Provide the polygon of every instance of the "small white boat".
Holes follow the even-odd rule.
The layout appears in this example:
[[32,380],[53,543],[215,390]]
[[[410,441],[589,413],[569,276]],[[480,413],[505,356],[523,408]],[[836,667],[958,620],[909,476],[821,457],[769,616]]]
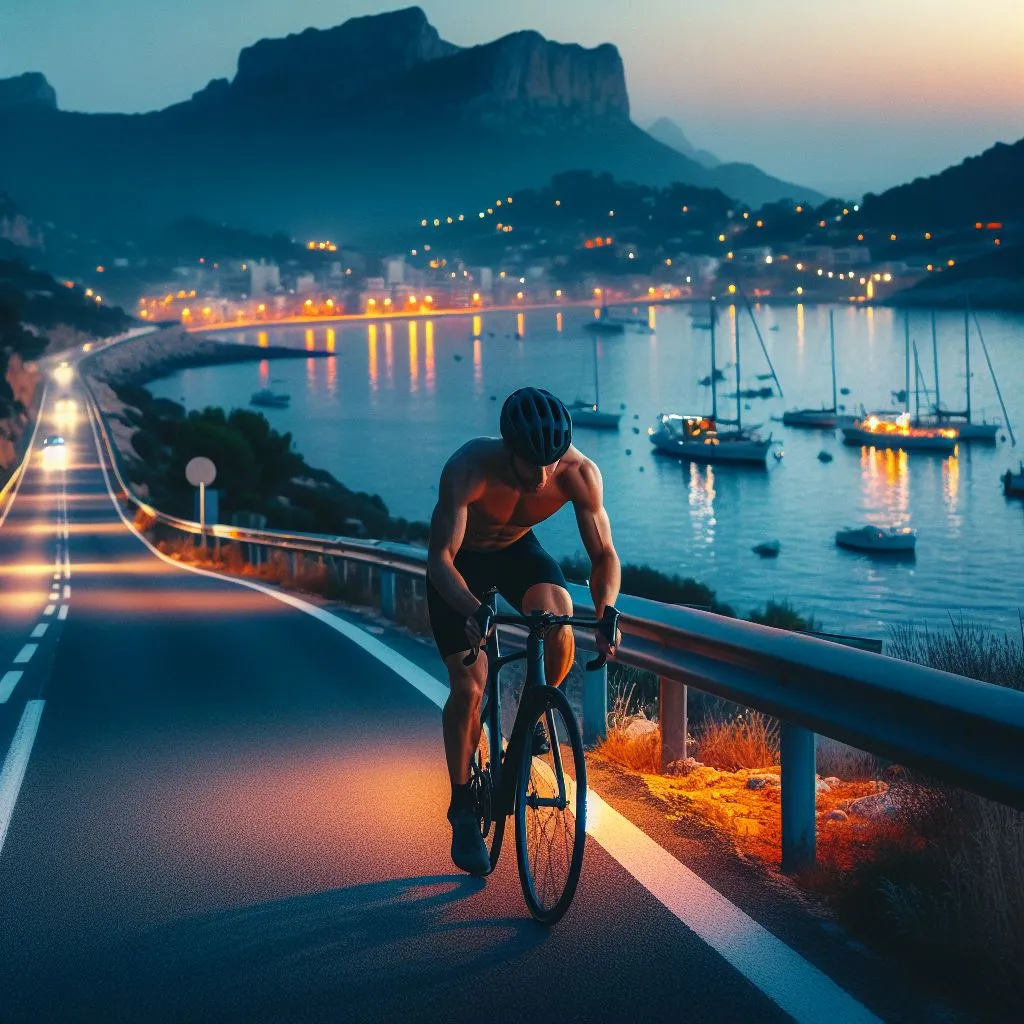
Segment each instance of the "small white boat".
[[268,388],[264,388],[252,393],[250,400],[250,404],[261,407],[272,408],[284,408],[289,406],[290,402],[290,395],[283,393],[276,393]]
[[880,553],[910,553],[915,550],[917,537],[915,530],[909,527],[895,528],[867,525],[857,528],[848,527],[838,531],[835,536],[836,546],[852,550]]
[[765,464],[772,442],[749,430],[743,429],[720,431],[711,417],[696,415],[661,414],[655,427],[649,429],[649,440],[659,452],[699,462],[729,462]]

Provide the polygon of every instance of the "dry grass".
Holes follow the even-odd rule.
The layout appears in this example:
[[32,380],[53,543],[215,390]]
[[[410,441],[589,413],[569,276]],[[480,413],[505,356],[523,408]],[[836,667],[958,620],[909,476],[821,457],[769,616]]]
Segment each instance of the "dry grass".
[[827,737],[819,736],[817,740],[816,755],[817,774],[822,778],[834,777],[847,781],[865,781],[879,778],[882,773],[882,764],[876,756]]
[[644,731],[634,723],[649,722],[639,696],[636,681],[624,675],[613,697],[613,704],[608,716],[606,737],[598,743],[596,750],[603,756],[631,770],[646,774],[653,774],[661,771],[661,744],[660,731],[655,728]]
[[734,772],[739,770],[768,768],[779,764],[779,726],[776,720],[758,712],[745,711],[731,717],[709,716],[703,723],[695,738],[697,759],[703,764],[720,770]]

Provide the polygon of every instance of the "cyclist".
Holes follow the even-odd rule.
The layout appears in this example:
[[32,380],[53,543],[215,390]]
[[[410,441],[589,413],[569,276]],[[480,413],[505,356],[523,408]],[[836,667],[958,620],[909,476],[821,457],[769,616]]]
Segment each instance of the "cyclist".
[[[536,610],[571,616],[573,606],[559,565],[541,546],[531,529],[571,502],[583,544],[592,562],[591,589],[597,616],[616,601],[620,585],[620,567],[603,501],[602,479],[597,466],[572,446],[572,422],[565,405],[547,390],[527,386],[512,393],[502,405],[499,438],[477,437],[452,454],[441,473],[438,501],[431,518],[428,560],[427,595],[432,632],[449,674],[450,694],[442,713],[444,745],[452,790],[448,815],[453,831],[451,856],[457,867],[474,874],[486,874],[490,864],[469,791],[469,764],[479,742],[481,704],[487,680],[487,660],[483,652],[471,666],[463,664],[468,651],[480,647],[490,630],[489,614],[480,601],[491,586],[522,613]],[[545,673],[550,684],[559,685],[572,667],[575,651],[572,628],[562,627],[549,633],[545,649]],[[613,657],[616,645],[599,632],[596,636],[597,651]]]

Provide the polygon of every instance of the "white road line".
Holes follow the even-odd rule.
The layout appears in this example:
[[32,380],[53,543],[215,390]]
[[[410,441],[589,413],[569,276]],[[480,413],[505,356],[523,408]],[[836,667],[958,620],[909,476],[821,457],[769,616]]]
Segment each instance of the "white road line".
[[0,703],[5,703],[12,693],[15,687],[22,677],[23,672],[19,670],[12,670],[5,673],[0,682]]
[[0,854],[3,847],[37,733],[45,702],[41,700],[30,700],[26,705],[6,758],[0,771]]
[[38,648],[39,644],[25,644],[23,647],[13,659],[13,664],[25,664],[30,660]]
[[58,619],[63,621],[67,618],[69,607],[68,605],[62,605],[58,613]]
[[46,616],[52,616],[56,608],[56,604],[48,604],[44,610],[43,615]]
[[30,635],[30,639],[39,639],[44,636],[48,628],[48,623],[39,623]]
[[59,572],[55,572],[52,577],[54,581],[58,581],[62,578]]
[[[836,983],[721,895],[593,792],[588,790],[588,832],[642,887],[768,997],[801,1024],[875,1024],[880,1020]],[[248,588],[309,614],[353,642],[402,677],[440,708],[448,697],[449,689],[421,668],[356,627],[292,595],[273,591],[253,581],[228,577],[197,567],[177,562],[156,549],[128,520],[113,494],[90,409],[90,419],[108,495],[123,523],[157,558],[178,569]]]
[[64,600],[69,600],[71,596],[71,589],[70,585],[65,584],[64,589],[63,596]]

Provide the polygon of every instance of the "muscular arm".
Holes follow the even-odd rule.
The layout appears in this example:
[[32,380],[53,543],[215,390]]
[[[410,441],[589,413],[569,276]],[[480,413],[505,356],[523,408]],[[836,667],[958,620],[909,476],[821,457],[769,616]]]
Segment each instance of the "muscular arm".
[[441,477],[438,500],[431,518],[428,548],[428,573],[433,584],[448,604],[468,617],[474,613],[480,604],[479,600],[468,588],[463,578],[454,565],[454,559],[462,545],[466,529],[468,504],[483,493],[484,482],[463,459],[456,455],[445,467]]
[[621,580],[620,562],[612,541],[610,522],[603,504],[603,484],[600,472],[592,462],[584,459],[577,473],[573,475],[569,490],[582,540],[592,564],[590,588],[597,615],[601,616],[606,605],[613,605],[618,597]]

